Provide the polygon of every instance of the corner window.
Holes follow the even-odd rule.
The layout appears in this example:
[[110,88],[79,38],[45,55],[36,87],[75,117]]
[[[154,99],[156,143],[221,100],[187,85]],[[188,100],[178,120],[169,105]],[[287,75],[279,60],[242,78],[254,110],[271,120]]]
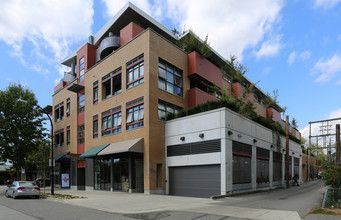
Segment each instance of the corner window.
[[57,122],[61,121],[64,117],[64,102],[62,102],[60,103],[54,107],[54,112],[55,114],[54,113],[55,121]]
[[84,55],[79,61],[80,76],[79,81],[80,82],[84,80]]
[[94,115],[96,116],[93,116],[93,136],[94,140],[96,138],[98,138],[98,115]]
[[159,120],[166,121],[169,114],[177,114],[180,110],[181,112],[182,108],[173,104],[160,100],[159,99],[158,106],[158,116]]
[[85,94],[83,93],[84,94],[79,94],[78,101],[78,111],[79,113],[84,112],[85,108]]
[[127,68],[127,89],[130,88],[131,88],[143,82],[144,82],[144,56],[142,53],[141,55],[137,57],[130,61],[126,64]]
[[85,126],[84,124],[79,126],[78,127],[78,133],[77,137],[78,141],[78,144],[83,144],[85,141]]
[[97,81],[93,83],[93,104],[97,104],[98,102],[98,81]]
[[127,115],[126,128],[127,130],[131,130],[135,128],[142,127],[144,126],[144,104],[143,97],[140,98],[127,103],[126,106],[127,106],[126,115]]
[[121,93],[122,89],[122,81],[121,77],[122,73],[121,68],[120,66],[119,68],[103,77],[102,78],[102,99],[105,99],[117,94]]
[[70,98],[67,99],[66,112],[66,116],[69,117],[70,115]]
[[105,136],[111,134],[117,133],[122,131],[121,124],[121,106],[119,106],[112,109],[106,111],[102,113],[102,136]]
[[160,58],[159,59],[159,65],[158,72],[159,76],[158,85],[159,88],[170,93],[178,96],[183,97],[183,71],[169,63]]

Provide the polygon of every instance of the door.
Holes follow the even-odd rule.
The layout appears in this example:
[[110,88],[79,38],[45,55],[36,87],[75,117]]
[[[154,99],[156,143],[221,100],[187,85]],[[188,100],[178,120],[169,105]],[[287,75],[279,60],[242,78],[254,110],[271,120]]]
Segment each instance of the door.
[[189,166],[173,167],[169,167],[169,195],[184,196],[195,197],[208,198],[213,195],[220,195],[221,190],[220,187],[221,183],[220,176],[220,165],[203,165],[199,166]]

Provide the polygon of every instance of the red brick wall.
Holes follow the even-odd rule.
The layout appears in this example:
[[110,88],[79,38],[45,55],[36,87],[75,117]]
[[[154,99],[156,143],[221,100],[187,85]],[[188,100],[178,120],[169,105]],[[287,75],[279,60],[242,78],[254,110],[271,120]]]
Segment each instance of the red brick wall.
[[145,30],[133,22],[132,22],[127,25],[127,26],[120,30],[120,46],[122,46],[128,42],[132,39],[139,34]]

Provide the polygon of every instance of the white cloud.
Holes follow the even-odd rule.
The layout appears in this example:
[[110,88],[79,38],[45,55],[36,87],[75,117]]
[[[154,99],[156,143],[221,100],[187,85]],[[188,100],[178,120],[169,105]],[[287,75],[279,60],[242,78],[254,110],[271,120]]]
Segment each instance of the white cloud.
[[301,61],[309,59],[311,56],[311,51],[309,50],[305,50],[307,51],[303,51],[303,52],[299,54],[298,55],[296,51],[292,51],[288,57],[287,63],[290,65],[291,65],[297,60],[303,60]]
[[293,64],[295,61],[297,56],[296,51],[292,51],[289,56],[287,62],[289,65]]
[[[36,63],[26,62],[28,67],[39,72],[46,72],[39,64],[40,60],[59,63],[69,52],[69,46],[73,43],[78,42],[87,38],[91,32],[91,27],[93,23],[93,0],[52,0],[48,1],[42,0],[28,1],[12,0],[10,1],[2,1],[2,9],[0,15],[0,40],[3,41],[12,48],[11,55],[18,57],[22,60],[33,58],[37,59]],[[22,48],[34,48],[29,53]]]
[[[223,56],[227,59],[231,55],[236,55],[241,61],[243,53],[246,49],[253,49],[261,44],[274,28],[280,19],[280,12],[283,7],[283,0],[263,0],[255,1],[251,0],[237,1],[215,0],[208,1],[200,0],[171,0],[163,1],[149,0],[132,0],[132,3],[159,21],[169,19],[176,29],[181,30],[185,25],[187,29],[192,29],[200,38],[204,39],[207,34],[212,47]],[[277,53],[280,48],[279,39],[276,37],[264,43],[257,56],[268,56]],[[102,0],[107,7],[106,15],[111,17],[122,7],[128,2],[125,0]]]
[[312,73],[318,73],[319,75],[319,77],[314,81],[324,83],[330,81],[337,73],[341,73],[341,54],[337,52],[334,56],[329,59],[321,59],[316,63],[312,69]]
[[341,80],[339,80],[337,81],[336,82],[337,85],[341,85]]
[[264,57],[269,57],[274,56],[278,54],[280,50],[283,46],[281,43],[281,36],[277,36],[267,41],[263,42],[259,50],[255,52],[256,58],[258,59]]
[[329,9],[334,7],[341,2],[341,0],[315,0],[314,2],[314,6],[312,6],[316,9],[319,8],[323,8],[325,10]]

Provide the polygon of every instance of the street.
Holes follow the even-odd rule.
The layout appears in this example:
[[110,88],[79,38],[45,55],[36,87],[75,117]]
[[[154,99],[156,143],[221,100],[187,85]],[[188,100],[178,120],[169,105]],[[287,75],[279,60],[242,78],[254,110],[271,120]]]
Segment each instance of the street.
[[[291,211],[296,211],[303,220],[311,209],[311,207],[320,206],[323,198],[324,188],[322,180],[316,180],[311,182],[305,183],[298,187],[292,187],[289,189],[280,189],[257,193],[242,195],[215,200],[184,197],[167,196],[119,193],[112,193],[100,191],[95,191],[91,192],[66,190],[58,191],[56,193],[85,196],[87,199],[72,199],[68,200],[48,199],[18,199],[6,198],[4,195],[5,186],[0,186],[0,219],[80,219],[160,219],[164,220],[179,219],[191,220],[218,219],[225,219],[225,218],[238,220],[245,219],[271,219],[271,216],[279,216],[274,219],[295,219]],[[324,216],[318,217],[313,219],[324,219]]]
[[325,193],[323,182],[322,180],[315,180],[309,183],[305,183],[298,187],[293,185],[289,190],[283,189],[273,190],[260,193],[248,194],[235,197],[230,197],[222,200],[222,204],[218,205],[229,206],[233,206],[253,208],[264,209],[286,210],[291,211],[297,211],[302,218],[308,214],[312,207],[320,206],[323,199],[324,191]]

